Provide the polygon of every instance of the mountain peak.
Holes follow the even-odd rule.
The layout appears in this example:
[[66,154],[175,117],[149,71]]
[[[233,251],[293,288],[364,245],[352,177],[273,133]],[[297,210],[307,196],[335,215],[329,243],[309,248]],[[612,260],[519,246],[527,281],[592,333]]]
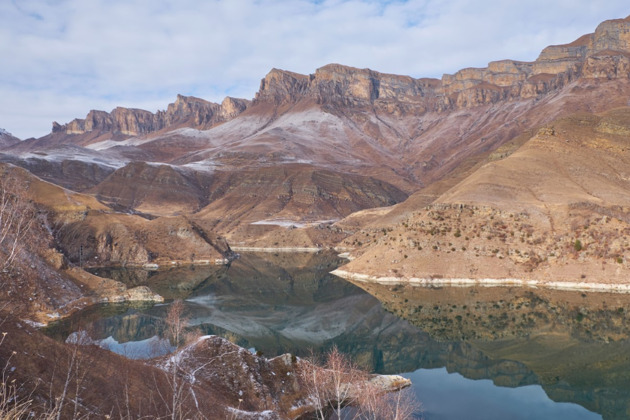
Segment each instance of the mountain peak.
[[174,103],[169,104],[166,111],[159,111],[155,114],[145,110],[121,107],[117,107],[109,113],[98,110],[91,110],[84,119],[77,119],[63,125],[53,121],[52,133],[79,134],[90,132],[110,132],[130,136],[144,135],[170,127],[175,129],[179,126],[186,125],[198,128],[206,128],[234,117],[244,111],[251,104],[248,100],[232,98],[226,98],[222,104],[213,103],[197,97],[178,94]]
[[176,99],[174,103],[175,105],[184,104],[198,103],[205,104],[209,104],[213,103],[200,98],[192,96],[186,96],[178,93]]
[[6,130],[2,128],[0,128],[0,148],[8,147],[18,143],[20,142],[20,139],[19,139]]
[[271,102],[277,104],[285,102],[293,102],[306,93],[308,89],[310,78],[309,76],[284,70],[274,68],[261,80],[259,92],[256,95],[254,102]]

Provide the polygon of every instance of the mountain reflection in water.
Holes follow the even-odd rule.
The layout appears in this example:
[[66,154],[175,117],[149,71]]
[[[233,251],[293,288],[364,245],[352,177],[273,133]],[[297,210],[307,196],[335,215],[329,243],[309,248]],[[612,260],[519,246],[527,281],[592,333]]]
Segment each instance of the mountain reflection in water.
[[[200,266],[153,272],[125,270],[110,271],[108,275],[135,285],[145,284],[166,298],[185,298],[190,324],[205,334],[219,334],[244,347],[257,350],[268,356],[289,352],[299,355],[323,353],[334,344],[366,368],[379,373],[408,373],[426,409],[425,418],[458,418],[452,406],[479,410],[484,400],[494,409],[479,418],[489,418],[505,412],[494,405],[503,406],[511,418],[600,418],[599,413],[606,419],[630,418],[630,295],[566,292],[517,288],[447,288],[435,289],[406,286],[388,286],[358,283],[354,285],[327,274],[344,261],[330,254],[269,254],[247,253],[228,267]],[[146,306],[109,305],[86,310],[49,328],[49,333],[63,340],[80,329],[86,330],[92,339],[115,343],[138,342],[160,336],[168,305]]]
[[558,402],[573,402],[602,415],[604,419],[630,419],[630,294],[589,293],[510,287],[458,287],[430,288],[405,285],[383,285],[356,283],[381,301],[385,309],[408,321],[430,335],[433,343],[447,344],[450,348],[447,355],[440,354],[435,364],[421,363],[424,368],[444,366],[450,372],[457,372],[470,379],[491,379],[495,385],[511,387],[539,384],[551,399]]

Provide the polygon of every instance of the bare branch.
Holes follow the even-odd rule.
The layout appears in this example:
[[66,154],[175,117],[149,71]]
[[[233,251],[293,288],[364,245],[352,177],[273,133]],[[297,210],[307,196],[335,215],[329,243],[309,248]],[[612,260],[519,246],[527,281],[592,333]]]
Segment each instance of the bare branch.
[[334,347],[326,354],[325,362],[322,367],[312,358],[310,362],[302,362],[300,369],[300,378],[318,419],[338,418],[353,419],[378,419],[405,420],[414,418],[420,408],[415,399],[415,395],[409,390],[400,391],[401,386],[389,381],[390,386],[384,386],[382,382],[373,380],[387,378],[403,381],[405,387],[410,383],[401,377],[388,377],[376,376],[371,379],[370,375],[353,365],[348,357]]
[[0,180],[0,271],[8,270],[12,265],[18,252],[22,246],[36,217],[36,209],[27,196],[28,184],[19,180],[13,175],[5,173],[1,175]]

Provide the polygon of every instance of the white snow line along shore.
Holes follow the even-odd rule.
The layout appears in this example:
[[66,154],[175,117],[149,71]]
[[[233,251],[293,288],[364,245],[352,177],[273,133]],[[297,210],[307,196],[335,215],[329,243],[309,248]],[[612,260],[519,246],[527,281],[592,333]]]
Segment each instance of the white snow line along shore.
[[248,247],[233,246],[229,247],[234,251],[247,252],[311,252],[315,253],[317,252],[326,250],[326,248],[308,247]]
[[424,278],[384,277],[380,277],[364,274],[354,273],[338,269],[331,272],[332,274],[345,279],[368,283],[373,283],[395,285],[399,285],[407,284],[416,286],[427,287],[433,286],[470,287],[474,286],[491,287],[507,287],[512,286],[538,288],[546,288],[559,290],[622,293],[630,293],[630,284],[618,284],[583,282],[555,281],[528,280],[513,278],[494,279],[486,278],[482,279],[460,278]]

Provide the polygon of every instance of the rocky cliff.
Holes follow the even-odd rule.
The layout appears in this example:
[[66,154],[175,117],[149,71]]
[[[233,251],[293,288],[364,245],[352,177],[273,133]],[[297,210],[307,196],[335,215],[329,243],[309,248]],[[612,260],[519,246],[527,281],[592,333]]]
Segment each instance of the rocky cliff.
[[[548,46],[533,63],[505,60],[492,62],[485,68],[465,68],[452,75],[446,74],[440,79],[410,77],[381,73],[367,69],[360,69],[334,64],[327,65],[316,70],[314,74],[304,75],[273,68],[261,82],[259,91],[253,100],[253,104],[289,105],[304,100],[326,105],[359,106],[369,105],[394,114],[411,111],[418,115],[428,111],[443,111],[466,108],[508,100],[533,99],[563,87],[580,77],[590,79],[630,78],[630,16],[624,19],[609,20],[600,24],[594,33],[585,35],[569,44]],[[155,114],[144,110],[118,107],[110,113],[92,110],[84,119],[76,119],[66,124],[53,123],[53,133],[78,134],[93,132],[111,132],[128,136],[144,135],[165,129],[185,126],[204,129],[236,117],[250,106],[250,101],[228,97],[220,104],[193,97],[178,95],[177,100],[168,106],[166,111],[159,111]]]
[[169,104],[166,111],[159,111],[155,114],[145,110],[129,108],[117,107],[110,113],[103,111],[93,110],[89,112],[85,119],[77,119],[63,125],[53,121],[52,133],[79,134],[90,132],[109,132],[118,133],[129,136],[137,136],[151,133],[167,128],[176,128],[182,125],[199,128],[206,128],[230,119],[244,111],[250,103],[246,100],[227,97],[221,104],[210,102],[191,96],[178,95],[174,103]]
[[262,81],[254,102],[288,103],[308,98],[324,104],[331,103],[347,106],[368,105],[387,106],[390,101],[411,105],[420,110],[439,111],[470,107],[512,99],[527,99],[536,97],[564,86],[569,82],[579,77],[592,78],[630,78],[630,17],[623,19],[606,21],[599,25],[594,33],[583,36],[570,44],[546,47],[535,62],[523,62],[508,60],[492,62],[485,68],[465,68],[452,75],[446,74],[440,79],[415,79],[411,77],[379,73],[368,69],[358,69],[335,64],[326,65],[309,76],[273,69]]

